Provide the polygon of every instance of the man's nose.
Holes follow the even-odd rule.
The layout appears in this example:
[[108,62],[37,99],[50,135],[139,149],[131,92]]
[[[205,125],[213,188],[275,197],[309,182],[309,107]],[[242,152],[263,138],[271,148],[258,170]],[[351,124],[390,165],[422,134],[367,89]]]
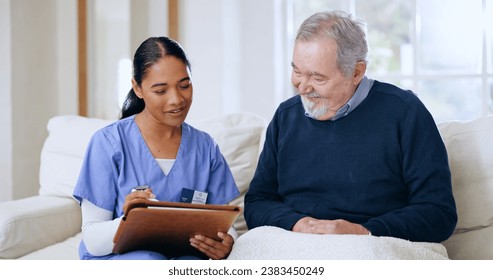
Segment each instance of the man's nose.
[[299,85],[297,86],[298,92],[301,95],[309,93],[314,91],[312,86],[308,79],[304,78],[306,79],[301,79]]

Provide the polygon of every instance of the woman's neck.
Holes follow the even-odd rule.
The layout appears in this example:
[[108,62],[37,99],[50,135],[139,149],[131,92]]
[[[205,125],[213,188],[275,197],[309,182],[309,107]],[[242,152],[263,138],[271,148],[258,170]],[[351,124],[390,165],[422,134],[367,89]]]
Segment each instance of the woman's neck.
[[172,159],[176,158],[180,144],[182,132],[181,125],[177,127],[165,125],[158,122],[154,119],[149,117],[141,113],[135,116],[135,121],[149,149],[155,158]]

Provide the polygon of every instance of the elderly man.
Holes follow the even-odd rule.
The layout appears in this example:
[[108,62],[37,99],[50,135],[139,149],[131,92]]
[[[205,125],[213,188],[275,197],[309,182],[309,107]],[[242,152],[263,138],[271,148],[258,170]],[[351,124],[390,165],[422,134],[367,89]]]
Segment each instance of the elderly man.
[[291,82],[299,94],[280,104],[267,130],[266,139],[257,169],[245,199],[245,218],[250,229],[264,225],[275,226],[296,232],[326,234],[354,234],[396,237],[413,241],[440,242],[447,239],[453,233],[457,220],[456,207],[451,188],[451,178],[446,150],[432,116],[414,93],[380,81],[370,79],[365,76],[368,48],[363,24],[346,13],[336,11],[317,13],[305,20],[297,33],[293,54]]

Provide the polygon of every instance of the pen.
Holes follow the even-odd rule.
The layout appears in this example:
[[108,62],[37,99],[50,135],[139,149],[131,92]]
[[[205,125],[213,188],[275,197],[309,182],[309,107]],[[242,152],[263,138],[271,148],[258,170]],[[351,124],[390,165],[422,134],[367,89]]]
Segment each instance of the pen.
[[140,191],[144,191],[150,188],[149,187],[148,185],[141,185],[143,186],[138,186],[134,188],[133,188],[131,192]]
[[[151,188],[147,185],[141,185],[143,186],[138,186],[132,189],[131,192],[140,191],[144,191],[148,189],[149,189]],[[155,199],[155,195],[153,194],[151,194],[151,198],[149,198],[147,199],[153,201],[157,201],[159,200]]]

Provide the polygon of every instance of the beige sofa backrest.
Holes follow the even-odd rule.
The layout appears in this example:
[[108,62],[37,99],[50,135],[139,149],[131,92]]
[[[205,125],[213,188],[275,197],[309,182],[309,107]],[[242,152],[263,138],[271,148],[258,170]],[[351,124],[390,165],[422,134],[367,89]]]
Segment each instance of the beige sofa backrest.
[[[208,133],[212,136],[217,143],[229,166],[241,195],[229,203],[232,205],[244,206],[244,197],[248,188],[257,166],[258,158],[261,149],[263,145],[263,134],[266,128],[266,122],[262,117],[247,113],[237,113],[211,119],[198,121],[189,121],[191,125]],[[235,223],[235,228],[240,235],[248,230],[242,213]]]
[[56,196],[72,197],[73,190],[79,174],[87,145],[92,135],[99,129],[112,122],[111,121],[92,118],[87,118],[79,116],[57,116],[50,119],[48,123],[47,128],[49,134],[43,146],[41,154],[40,175],[40,184],[39,195]]
[[493,259],[493,115],[466,122],[449,122],[439,124],[439,129],[447,149],[452,176],[453,191],[457,206],[458,214],[458,223],[455,231],[451,238],[443,243],[447,248],[450,259]]

